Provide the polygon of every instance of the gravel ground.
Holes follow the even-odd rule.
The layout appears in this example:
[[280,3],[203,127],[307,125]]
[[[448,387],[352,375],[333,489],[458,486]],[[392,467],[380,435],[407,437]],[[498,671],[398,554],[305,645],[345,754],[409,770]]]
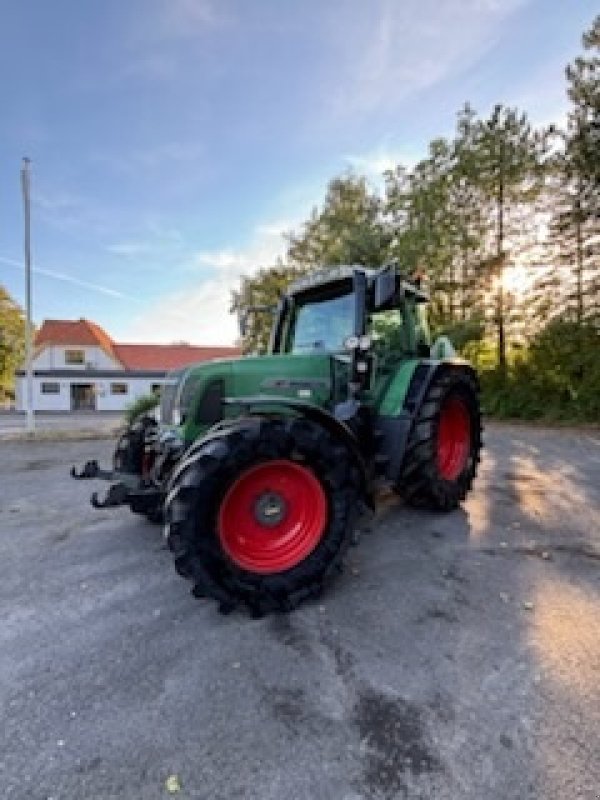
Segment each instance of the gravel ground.
[[168,776],[177,776],[181,787],[176,797],[206,800],[358,800],[362,798],[454,798],[462,800],[595,799],[600,795],[600,434],[490,425],[480,477],[464,509],[445,516],[409,511],[390,501],[367,523],[360,545],[350,551],[347,570],[322,599],[291,614],[252,620],[242,612],[222,617],[212,602],[195,600],[173,569],[159,530],[124,509],[94,511],[86,500],[97,483],[70,481],[66,469],[73,462],[110,454],[110,442],[0,442],[0,796],[9,799],[164,798]]

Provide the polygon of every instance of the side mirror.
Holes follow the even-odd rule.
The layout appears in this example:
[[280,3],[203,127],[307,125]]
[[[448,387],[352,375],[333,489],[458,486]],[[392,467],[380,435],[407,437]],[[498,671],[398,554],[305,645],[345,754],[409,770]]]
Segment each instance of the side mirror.
[[374,285],[374,304],[375,310],[381,310],[391,303],[396,293],[396,271],[394,265],[389,265],[385,267],[376,275]]

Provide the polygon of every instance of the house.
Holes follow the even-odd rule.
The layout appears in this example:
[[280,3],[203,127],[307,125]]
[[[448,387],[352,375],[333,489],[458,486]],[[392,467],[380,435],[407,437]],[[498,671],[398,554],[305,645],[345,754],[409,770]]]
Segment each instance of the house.
[[[165,345],[116,343],[100,326],[86,319],[72,320],[45,320],[35,338],[32,363],[33,373],[33,407],[35,411],[74,411],[78,410],[121,411],[138,397],[159,389],[168,372],[200,361],[241,356],[241,350],[235,347],[219,346],[195,346],[183,343]],[[17,410],[26,410],[26,374],[23,368],[15,374]]]

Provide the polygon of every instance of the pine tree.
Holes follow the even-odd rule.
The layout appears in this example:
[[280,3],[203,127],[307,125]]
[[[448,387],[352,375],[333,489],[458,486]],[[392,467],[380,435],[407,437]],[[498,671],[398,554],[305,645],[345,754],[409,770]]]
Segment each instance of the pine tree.
[[557,181],[556,204],[552,230],[558,258],[557,270],[566,284],[566,312],[580,324],[587,320],[600,318],[600,56],[600,15],[583,38],[584,49],[592,51],[589,57],[580,56],[566,68],[568,95],[572,105],[568,115],[566,131],[561,133],[564,145],[557,162]]

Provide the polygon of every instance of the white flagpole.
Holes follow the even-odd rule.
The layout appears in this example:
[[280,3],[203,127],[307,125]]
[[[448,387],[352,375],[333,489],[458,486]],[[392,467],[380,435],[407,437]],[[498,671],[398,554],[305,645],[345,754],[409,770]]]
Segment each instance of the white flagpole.
[[30,236],[30,159],[25,156],[22,160],[21,177],[21,184],[23,197],[24,215],[24,234],[26,315],[25,345],[26,367],[26,428],[28,433],[33,433],[35,425],[33,402],[32,348],[31,335],[31,259]]

